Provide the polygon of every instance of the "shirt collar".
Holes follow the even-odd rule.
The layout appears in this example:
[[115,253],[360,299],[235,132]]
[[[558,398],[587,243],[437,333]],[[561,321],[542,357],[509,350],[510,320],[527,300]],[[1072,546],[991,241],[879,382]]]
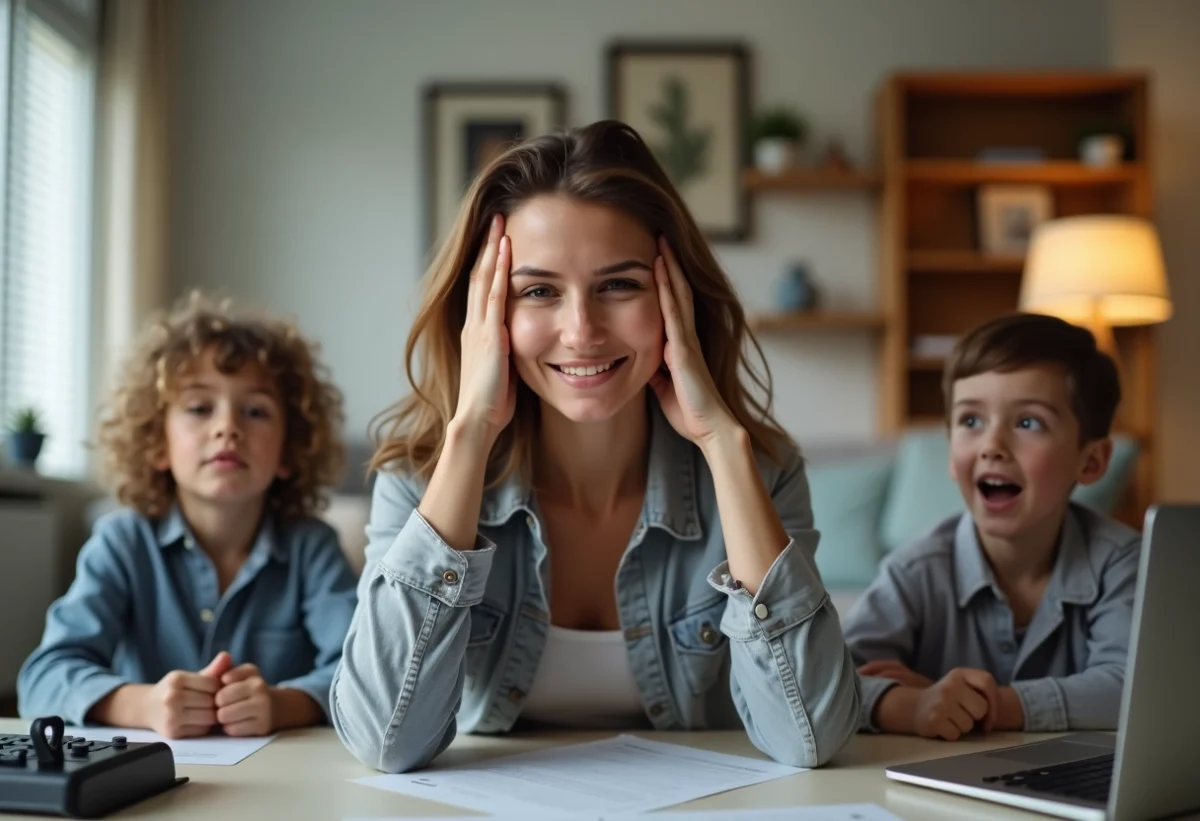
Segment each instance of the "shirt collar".
[[[680,539],[697,541],[702,535],[697,505],[696,466],[697,448],[673,429],[654,398],[648,400],[650,419],[650,448],[646,491],[641,520],[644,525],[663,529]],[[533,492],[515,472],[501,484],[484,495],[480,523],[492,526],[500,525],[520,511],[533,515]]]
[[[1089,561],[1086,536],[1077,509],[1071,504],[1065,516],[1056,559],[1046,594],[1059,602],[1081,605],[1093,603],[1098,595],[1098,584],[1095,572]],[[1000,596],[992,571],[985,559],[972,518],[969,513],[964,513],[960,518],[955,534],[955,583],[959,606],[964,608],[980,590],[990,586]]]
[[[185,549],[194,549],[197,543],[178,505],[174,504],[165,516],[160,519],[157,529],[158,546],[163,549],[182,543]],[[248,556],[269,556],[280,562],[286,562],[289,557],[280,537],[272,516],[264,516]]]

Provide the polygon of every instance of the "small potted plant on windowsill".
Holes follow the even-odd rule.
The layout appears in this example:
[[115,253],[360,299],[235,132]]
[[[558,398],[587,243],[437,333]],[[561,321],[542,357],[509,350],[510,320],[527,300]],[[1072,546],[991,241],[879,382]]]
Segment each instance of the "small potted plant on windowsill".
[[756,168],[765,174],[776,174],[798,165],[799,154],[805,143],[808,135],[808,125],[806,120],[792,109],[782,106],[778,106],[761,111],[751,122],[751,137]]
[[7,432],[7,448],[10,459],[20,467],[33,468],[40,453],[46,437],[39,411],[31,407],[17,409],[12,415]]

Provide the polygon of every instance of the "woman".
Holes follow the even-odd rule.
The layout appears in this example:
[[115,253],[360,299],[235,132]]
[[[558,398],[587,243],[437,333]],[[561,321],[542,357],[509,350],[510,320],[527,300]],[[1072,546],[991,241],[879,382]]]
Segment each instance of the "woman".
[[392,773],[425,766],[450,744],[460,726],[467,732],[508,732],[520,717],[575,726],[643,726],[666,730],[745,727],[755,746],[781,763],[809,767],[826,763],[854,733],[859,712],[859,684],[833,608],[813,563],[817,540],[802,459],[769,413],[770,383],[753,378],[768,398],[761,406],[738,378],[746,323],[737,298],[677,192],[638,135],[620,122],[604,121],[573,132],[529,140],[496,159],[472,186],[449,239],[433,263],[405,354],[414,394],[400,403],[382,430],[360,601],[333,687],[333,723],[346,746],[367,765]]

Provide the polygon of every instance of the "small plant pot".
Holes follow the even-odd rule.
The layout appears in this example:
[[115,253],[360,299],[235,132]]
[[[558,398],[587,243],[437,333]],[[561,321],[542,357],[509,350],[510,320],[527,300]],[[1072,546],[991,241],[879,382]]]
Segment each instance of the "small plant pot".
[[774,175],[798,166],[800,145],[797,141],[783,138],[764,138],[757,141],[754,146],[755,167],[763,173]]
[[16,433],[10,432],[7,436],[7,448],[10,459],[19,465],[31,468],[36,462],[46,438],[44,434],[36,433]]

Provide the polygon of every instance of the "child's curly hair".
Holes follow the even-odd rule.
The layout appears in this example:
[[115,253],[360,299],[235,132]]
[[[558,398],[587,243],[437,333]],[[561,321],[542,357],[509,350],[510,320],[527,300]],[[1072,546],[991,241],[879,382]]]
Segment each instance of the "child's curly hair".
[[207,351],[212,353],[214,366],[222,373],[235,373],[247,362],[257,362],[275,385],[283,409],[285,429],[282,463],[288,470],[288,478],[276,480],[268,493],[268,509],[281,520],[313,514],[328,503],[322,492],[339,480],[345,457],[339,433],[343,420],[342,394],[325,376],[326,370],[315,358],[316,345],[304,339],[294,325],[275,318],[233,314],[227,301],[217,304],[196,292],[175,308],[152,321],[126,363],[101,417],[97,440],[104,457],[106,475],[119,501],[152,518],[163,515],[175,500],[175,482],[171,472],[154,467],[166,452],[165,415],[179,377],[186,374]]

